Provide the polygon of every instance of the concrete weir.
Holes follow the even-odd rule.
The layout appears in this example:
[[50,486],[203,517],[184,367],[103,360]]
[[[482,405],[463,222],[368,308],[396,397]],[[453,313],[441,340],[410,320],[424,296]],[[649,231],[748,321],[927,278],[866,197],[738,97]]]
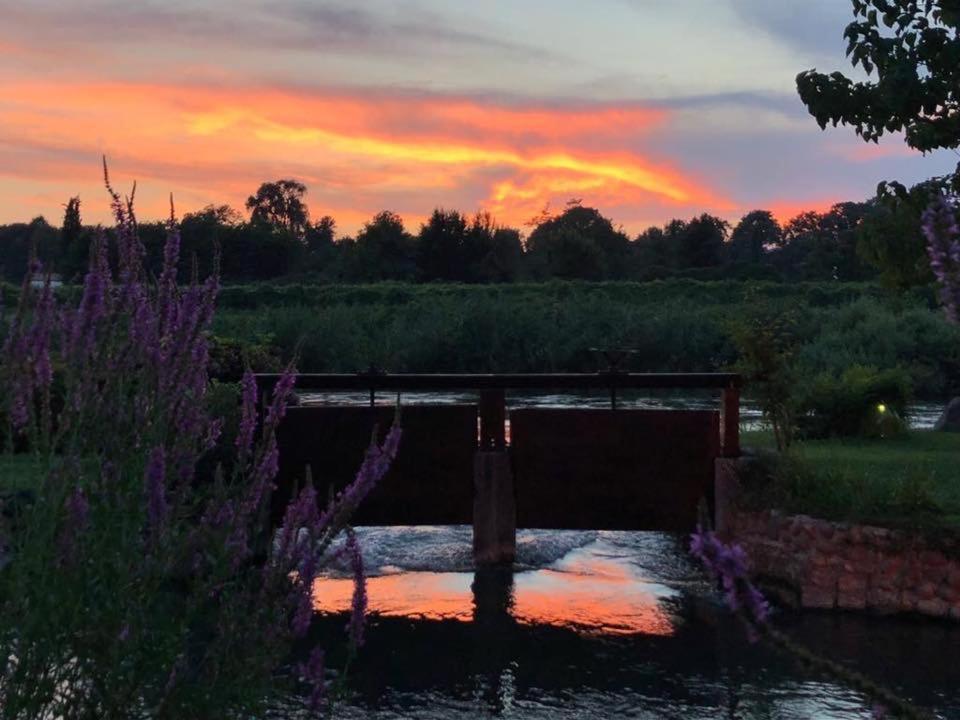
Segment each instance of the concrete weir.
[[[280,470],[273,517],[279,521],[287,501],[309,465],[320,498],[347,485],[353,478],[374,429],[382,436],[394,418],[394,408],[374,403],[378,390],[477,391],[477,404],[403,406],[403,436],[398,456],[388,474],[352,518],[355,525],[473,525],[473,553],[479,565],[508,564],[516,557],[516,528],[657,530],[687,532],[696,525],[698,505],[705,498],[713,508],[716,472],[725,466],[717,460],[739,456],[739,376],[726,374],[689,375],[613,373],[546,375],[301,375],[296,385],[302,390],[369,390],[370,406],[324,404],[291,407],[279,428]],[[695,388],[720,390],[717,409],[695,410],[626,409],[617,405],[617,391],[638,388]],[[600,388],[610,390],[610,408],[507,408],[507,390],[580,390]],[[277,376],[258,376],[261,388],[268,391]]]

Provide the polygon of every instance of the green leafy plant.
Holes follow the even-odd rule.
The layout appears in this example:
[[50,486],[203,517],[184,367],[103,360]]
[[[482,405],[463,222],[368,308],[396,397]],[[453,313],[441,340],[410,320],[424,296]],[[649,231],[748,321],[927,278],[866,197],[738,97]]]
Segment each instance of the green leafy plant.
[[803,412],[799,422],[805,436],[818,438],[829,437],[891,437],[907,431],[903,419],[911,394],[909,378],[903,371],[895,369],[881,370],[855,364],[838,376],[827,373],[820,374],[812,381],[802,402]]
[[[288,367],[265,402],[260,424],[258,388],[248,369],[237,390],[208,384],[209,334],[218,287],[218,276],[180,288],[176,279],[180,237],[171,216],[162,272],[155,284],[146,281],[133,207],[112,191],[117,263],[111,264],[105,235],[96,240],[79,305],[59,305],[48,277],[37,292],[31,281],[40,268],[26,278],[0,354],[0,416],[6,420],[10,447],[32,457],[30,498],[14,507],[0,563],[0,717],[21,720],[37,718],[247,718],[260,715],[303,684],[313,710],[324,709],[329,682],[322,649],[307,643],[315,583],[323,566],[339,556],[354,570],[354,602],[348,642],[351,652],[361,643],[366,598],[360,549],[347,525],[351,512],[389,468],[399,441],[399,426],[392,428],[383,445],[371,444],[354,482],[322,509],[309,481],[288,506],[277,533],[269,524],[272,484],[278,469],[277,429],[291,396],[296,374]],[[209,410],[231,406],[228,447],[224,448],[223,421]],[[229,461],[210,468],[210,454],[227,451]],[[62,385],[62,403],[54,404],[54,367]],[[346,543],[333,546],[345,530]]]
[[731,334],[738,353],[738,360],[735,367],[743,376],[749,390],[759,403],[764,419],[773,429],[778,450],[782,452],[790,448],[795,433],[797,405],[795,356],[797,347],[795,318],[792,313],[778,311],[768,305],[758,303],[746,316],[732,324]]

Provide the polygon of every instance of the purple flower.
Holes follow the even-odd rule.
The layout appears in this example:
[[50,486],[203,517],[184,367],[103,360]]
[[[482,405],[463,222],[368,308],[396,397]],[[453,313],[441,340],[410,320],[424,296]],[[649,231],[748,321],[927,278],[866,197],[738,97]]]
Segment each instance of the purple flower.
[[948,318],[951,322],[958,323],[960,308],[960,230],[957,223],[955,206],[953,200],[941,194],[936,197],[924,212],[921,219],[921,229],[927,241],[927,250],[931,268],[940,287],[940,298]]
[[78,537],[87,529],[89,522],[89,502],[80,487],[76,487],[65,500],[66,517],[58,538],[60,561],[71,562],[75,556],[75,548]]
[[296,381],[296,372],[291,366],[284,370],[284,371],[274,387],[270,405],[265,422],[266,426],[271,429],[275,429],[284,416],[292,394]]
[[255,378],[251,370],[247,368],[244,373],[241,383],[242,393],[241,420],[236,441],[236,445],[241,463],[252,451],[257,419],[257,387]]
[[704,531],[699,525],[697,531],[690,536],[690,553],[697,557],[707,570],[723,587],[725,600],[731,610],[740,614],[747,621],[748,637],[753,642],[756,638],[756,627],[764,625],[768,622],[770,611],[769,604],[763,595],[749,580],[748,559],[742,547],[736,544],[727,544],[718,539],[712,531]]
[[356,648],[362,646],[364,639],[365,620],[367,607],[366,581],[362,554],[355,533],[352,528],[347,530],[346,548],[354,579],[354,589],[351,606],[351,615],[347,628],[351,645]]
[[144,476],[148,523],[151,529],[156,530],[164,523],[168,509],[165,494],[165,453],[163,447],[155,447],[150,454]]
[[312,711],[317,712],[323,709],[326,699],[327,686],[325,680],[325,658],[324,651],[319,648],[313,648],[307,662],[300,664],[299,669],[302,679],[312,687],[309,699],[309,706]]

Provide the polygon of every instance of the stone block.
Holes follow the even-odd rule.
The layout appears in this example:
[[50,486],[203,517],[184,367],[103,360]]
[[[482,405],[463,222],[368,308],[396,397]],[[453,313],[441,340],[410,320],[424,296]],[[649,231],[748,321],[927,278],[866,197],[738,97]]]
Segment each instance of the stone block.
[[837,607],[844,609],[865,609],[867,605],[866,595],[865,591],[845,591],[841,588],[837,595]]
[[944,617],[949,615],[950,606],[944,601],[935,597],[930,599],[923,599],[918,601],[916,605],[916,611],[922,614],[935,617]]
[[865,574],[842,574],[837,581],[838,590],[840,594],[865,596],[868,585],[868,576]]
[[836,592],[834,587],[824,587],[812,585],[807,585],[802,588],[801,593],[801,607],[808,608],[828,609],[835,607],[836,601]]
[[808,578],[809,585],[824,588],[835,588],[838,576],[836,572],[829,568],[817,567],[819,568],[812,568]]

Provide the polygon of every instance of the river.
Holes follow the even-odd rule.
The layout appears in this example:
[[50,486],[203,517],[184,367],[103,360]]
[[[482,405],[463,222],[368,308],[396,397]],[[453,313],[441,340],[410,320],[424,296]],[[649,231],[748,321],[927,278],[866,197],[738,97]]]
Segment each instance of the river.
[[[569,718],[643,718],[777,720],[870,718],[867,700],[834,680],[812,674],[769,647],[749,644],[737,620],[726,612],[707,579],[686,553],[686,539],[662,533],[519,530],[518,559],[513,570],[475,571],[471,554],[471,529],[467,527],[360,528],[369,577],[370,619],[366,645],[349,673],[347,697],[337,704],[335,718],[462,720],[468,718],[564,719]],[[960,626],[909,618],[879,618],[849,613],[800,613],[778,608],[773,622],[810,647],[859,670],[943,718],[960,718]],[[327,645],[341,644],[353,582],[337,572],[318,581],[315,639]],[[510,407],[608,407],[609,396],[597,394],[509,395]],[[620,407],[717,407],[716,397],[624,395],[619,398]],[[401,404],[476,402],[474,395],[412,393],[401,396]],[[932,428],[942,405],[914,405],[908,414],[912,428]],[[366,394],[305,395],[304,403],[367,404]],[[753,403],[745,402],[741,413],[744,430],[760,427],[760,412]],[[377,403],[396,403],[396,397],[382,395]]]
[[[619,408],[668,409],[718,409],[719,399],[717,394],[664,391],[654,392],[620,391],[617,402]],[[610,408],[610,396],[603,392],[579,392],[547,393],[514,392],[507,395],[507,408]],[[452,393],[406,392],[398,396],[402,405],[418,404],[476,404],[477,393]],[[907,418],[910,428],[919,430],[932,429],[946,402],[914,402],[908,407]],[[365,405],[369,403],[369,394],[362,392],[337,392],[333,393],[303,393],[300,401],[307,405],[326,404]],[[763,425],[761,409],[754,401],[744,397],[741,401],[741,429],[747,431],[761,429]],[[397,403],[397,396],[381,392],[376,398],[377,405],[387,405]]]
[[[471,558],[471,530],[465,527],[360,528],[369,576],[370,618],[366,644],[349,673],[348,695],[337,704],[335,718],[458,720],[468,718],[643,718],[777,720],[870,718],[870,709],[864,697],[831,679],[814,675],[775,651],[748,642],[737,620],[729,615],[685,550],[685,539],[661,533],[554,531],[519,531],[516,568],[475,573]],[[848,613],[800,613],[777,609],[773,621],[808,646],[861,671],[944,718],[960,718],[960,627],[921,619],[872,617]],[[335,572],[317,582],[316,641],[341,645],[353,581]]]

